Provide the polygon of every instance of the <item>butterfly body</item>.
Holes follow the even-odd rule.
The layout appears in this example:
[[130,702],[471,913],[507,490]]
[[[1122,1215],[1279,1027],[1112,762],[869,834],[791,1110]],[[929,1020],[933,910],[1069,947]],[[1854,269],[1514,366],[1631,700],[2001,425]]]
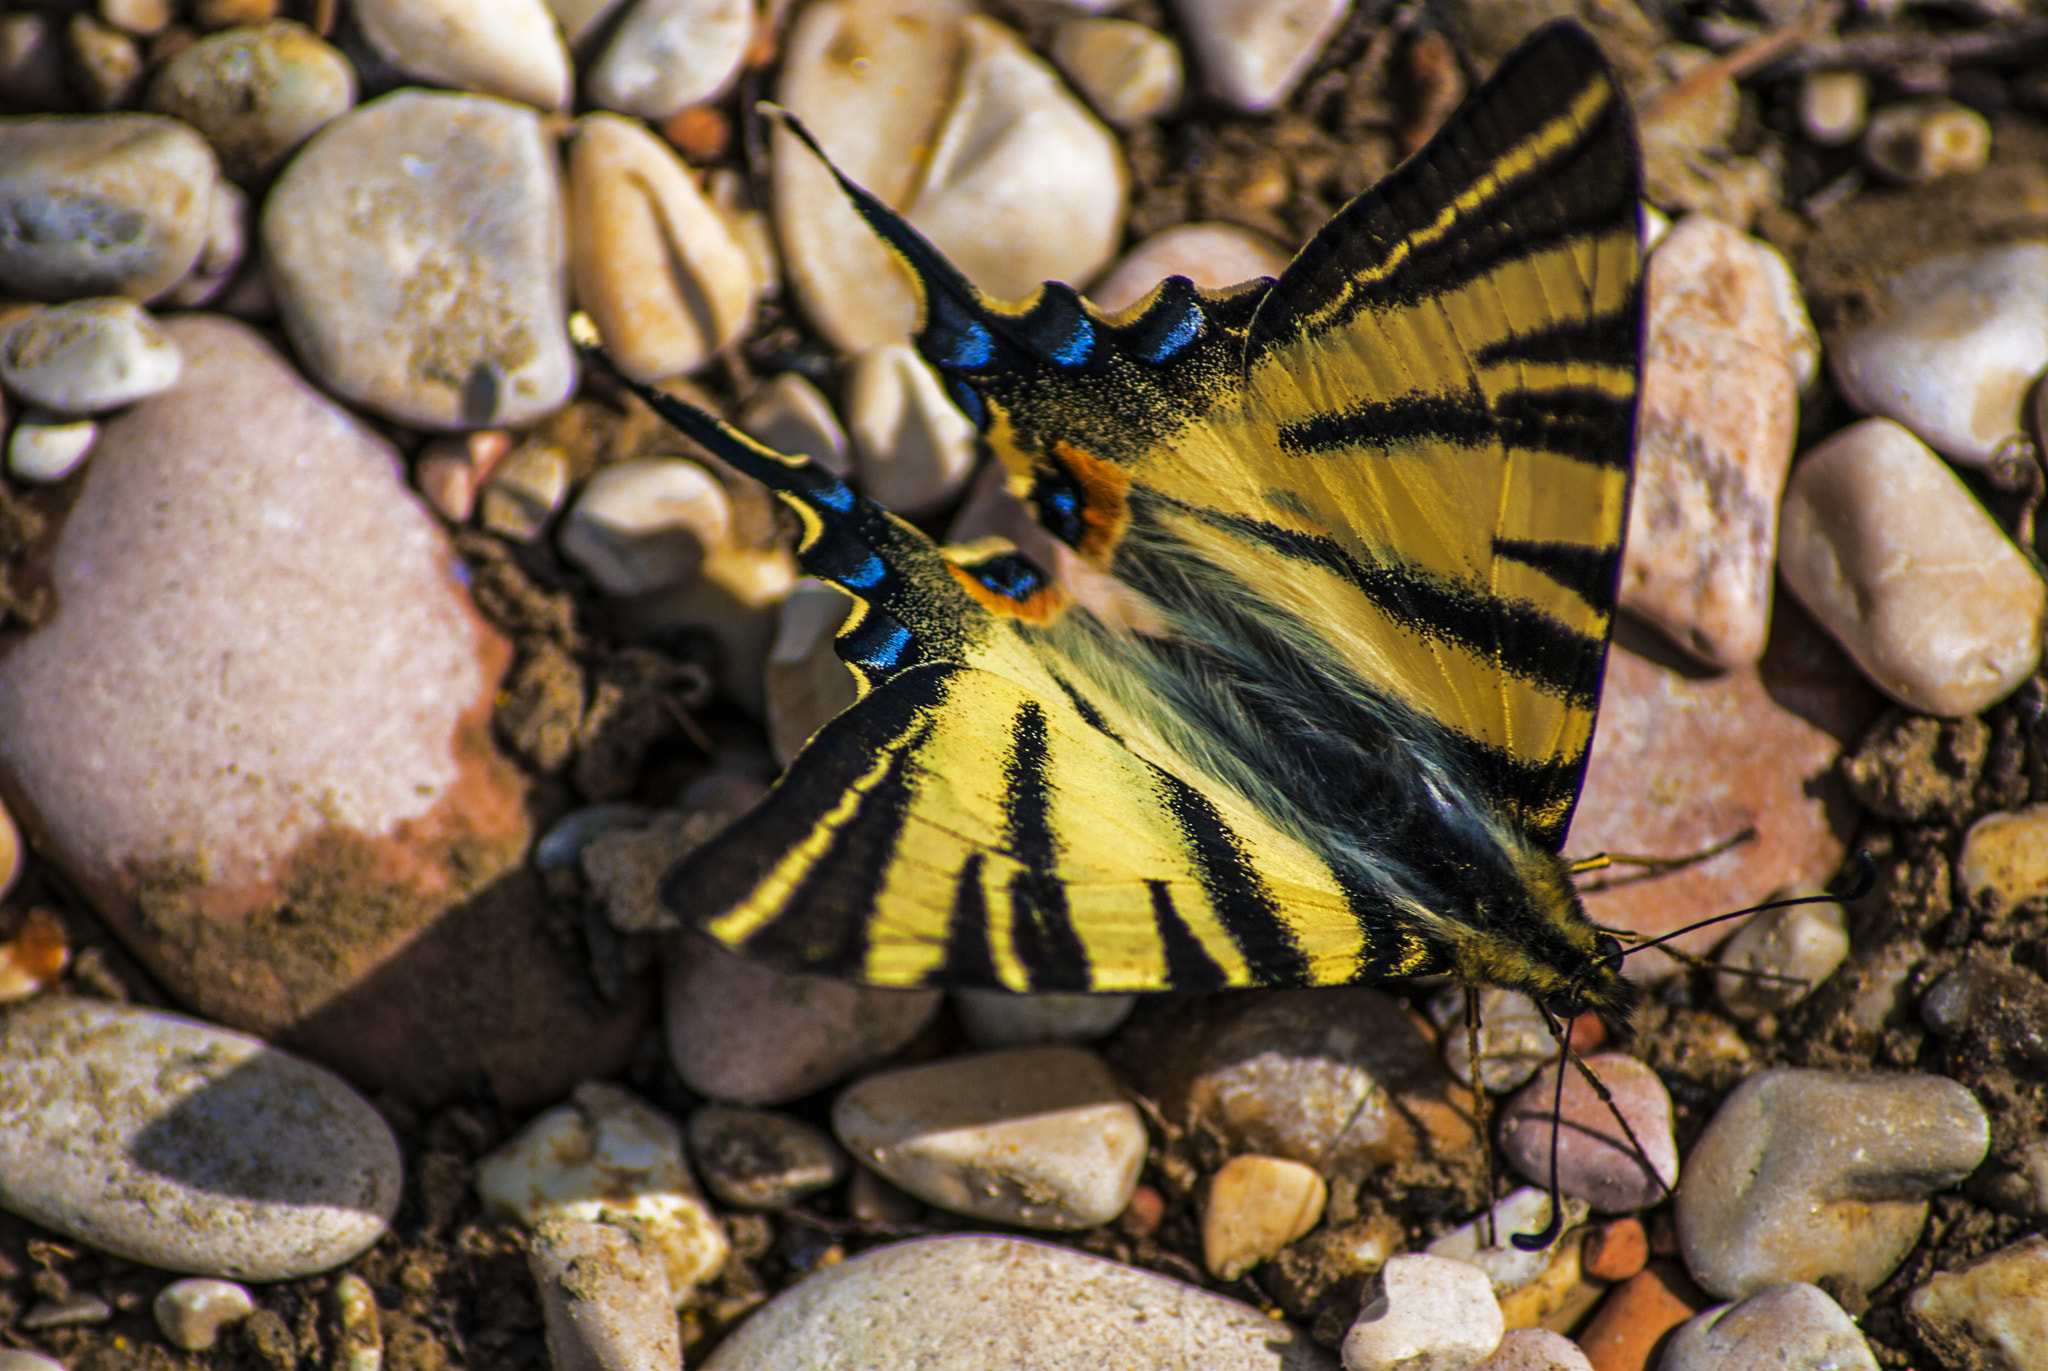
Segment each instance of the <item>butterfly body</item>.
[[1206,293],[1177,278],[1114,317],[1054,283],[1018,306],[989,302],[895,215],[850,185],[857,207],[914,272],[924,304],[918,345],[992,448],[1056,555],[1029,557],[1002,543],[944,550],[811,463],[776,455],[688,406],[651,396],[667,418],[775,491],[797,515],[804,568],[857,597],[838,649],[861,681],[861,698],[808,743],[763,805],[670,874],[664,897],[722,943],[783,966],[887,984],[1103,991],[1340,984],[1437,971],[1525,990],[1548,1004],[1626,1014],[1633,995],[1557,855],[1589,748],[1626,514],[1638,346],[1637,175],[1621,94],[1583,33],[1558,27],[1533,40],[1430,149],[1340,214],[1277,281]]

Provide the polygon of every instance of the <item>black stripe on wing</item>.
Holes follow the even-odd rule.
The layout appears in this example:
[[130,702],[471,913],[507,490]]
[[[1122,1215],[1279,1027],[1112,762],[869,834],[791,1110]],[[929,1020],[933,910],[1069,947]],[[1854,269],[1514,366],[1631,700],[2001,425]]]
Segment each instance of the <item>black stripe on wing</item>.
[[1495,537],[1491,548],[1497,557],[1534,568],[1577,594],[1590,605],[1603,612],[1611,612],[1615,604],[1621,556],[1620,546],[1595,547],[1559,542],[1543,542]]
[[1274,897],[1243,851],[1239,838],[1205,796],[1182,780],[1155,766],[1164,804],[1178,824],[1204,890],[1218,918],[1248,964],[1255,984],[1298,985],[1308,981],[1308,961],[1281,917]]
[[1362,401],[1343,411],[1318,413],[1279,426],[1281,450],[1300,456],[1355,455],[1363,451],[1391,455],[1415,442],[1432,439],[1464,448],[1503,446],[1550,452],[1601,466],[1624,468],[1630,465],[1634,402],[1597,389],[1565,386],[1508,391],[1490,407],[1479,393],[1411,395],[1388,401]]
[[1009,886],[1012,944],[1033,991],[1085,991],[1090,985],[1089,959],[1072,923],[1065,886],[1057,872],[1059,852],[1051,815],[1053,787],[1049,772],[1048,721],[1042,705],[1027,699],[1011,722],[1009,754],[1004,765],[1005,841],[1022,868],[1012,876]]

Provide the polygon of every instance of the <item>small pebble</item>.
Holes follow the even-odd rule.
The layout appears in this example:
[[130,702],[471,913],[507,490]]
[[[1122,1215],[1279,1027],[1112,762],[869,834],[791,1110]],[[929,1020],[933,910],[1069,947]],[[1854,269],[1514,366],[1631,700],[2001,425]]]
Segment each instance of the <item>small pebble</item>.
[[686,1129],[690,1152],[708,1190],[723,1203],[742,1209],[780,1209],[836,1184],[847,1174],[847,1159],[839,1147],[823,1132],[790,1116],[769,1111],[706,1104],[692,1112]]
[[1791,591],[1856,661],[1870,681],[1902,704],[1928,714],[1955,716],[1976,713],[2008,693],[2033,671],[2041,655],[2042,580],[1955,474],[1911,434],[1890,420],[1872,419],[1849,427],[1805,455],[1788,484],[1781,520],[1780,568]]
[[631,1223],[666,1272],[674,1300],[684,1301],[697,1283],[716,1274],[730,1251],[722,1228],[700,1196],[685,1159],[683,1131],[672,1119],[616,1085],[587,1081],[576,1087],[570,1102],[542,1114],[476,1166],[476,1190],[487,1206],[534,1228],[549,1219]]
[[0,1347],[0,1371],[68,1371],[62,1363],[40,1354],[12,1347]]
[[731,144],[732,123],[716,105],[690,105],[659,124],[659,131],[662,137],[693,166],[702,166],[719,160]]
[[1878,1364],[1853,1319],[1835,1301],[1813,1284],[1787,1283],[1768,1287],[1736,1303],[1703,1311],[1677,1329],[1666,1346],[1658,1371],[1877,1371]]
[[191,8],[192,22],[202,30],[208,32],[233,27],[263,24],[277,17],[281,0],[195,0]]
[[23,855],[19,828],[4,803],[0,803],[0,896],[4,896],[10,891],[21,872],[23,864]]
[[1625,1216],[1599,1225],[1588,1233],[1582,1249],[1582,1269],[1586,1275],[1598,1280],[1617,1282],[1628,1279],[1643,1269],[1649,1258],[1648,1236],[1643,1223],[1633,1216]]
[[1127,1236],[1140,1239],[1151,1236],[1156,1233],[1164,1219],[1165,1207],[1164,1198],[1158,1189],[1142,1184],[1135,1188],[1124,1210],[1115,1221],[1118,1230]]
[[190,272],[207,241],[218,162],[203,138],[183,123],[153,115],[122,114],[79,118],[0,118],[0,290],[36,299],[64,300],[112,293],[146,301],[167,291]]
[[167,1284],[155,1297],[152,1309],[158,1328],[172,1345],[187,1352],[204,1351],[216,1345],[222,1332],[246,1318],[257,1307],[247,1288],[237,1283],[212,1278],[188,1278]]
[[2032,805],[2017,811],[1988,814],[1976,821],[1967,832],[1956,866],[1956,882],[1967,898],[2003,915],[2021,903],[2048,894],[2048,805]]
[[[1745,921],[1721,948],[1717,960],[1721,966],[1791,980],[1767,980],[1722,972],[1715,977],[1716,994],[1725,1010],[1748,1023],[1779,1013],[1806,998],[1837,969],[1848,955],[1849,945],[1845,914],[1838,904],[1803,905],[1762,912]],[[1814,894],[1818,891],[1802,890],[1798,894]]]
[[335,1344],[330,1365],[334,1371],[382,1371],[383,1343],[376,1298],[368,1282],[352,1271],[338,1276],[328,1294],[327,1303],[332,1322]]
[[171,22],[173,11],[169,0],[99,0],[97,7],[100,18],[106,23],[133,35],[148,36],[158,33]]
[[1087,1229],[1115,1218],[1132,1194],[1147,1147],[1145,1127],[1115,1078],[1097,1057],[1072,1047],[1039,1047],[960,1057],[867,1078],[843,1092],[833,1106],[833,1130],[851,1154],[902,1188],[938,1207],[992,1221],[1058,1230]]
[[[215,182],[207,239],[190,273],[164,297],[169,306],[192,309],[214,301],[228,292],[245,263],[251,243],[251,210],[248,195],[232,182],[224,179]],[[225,311],[227,299],[220,302]]]
[[632,831],[646,828],[655,812],[642,805],[629,802],[610,802],[583,807],[565,815],[546,830],[534,845],[532,859],[537,870],[546,872],[575,865],[594,841],[607,833],[620,830]]
[[631,379],[653,382],[697,370],[736,340],[752,321],[756,288],[751,260],[675,153],[639,123],[611,114],[589,114],[577,122],[570,157],[571,198],[577,230],[571,248],[578,303],[588,311],[610,355]]
[[[1559,1062],[1546,1068],[1505,1107],[1500,1130],[1500,1149],[1522,1175],[1541,1184],[1548,1179],[1553,1129],[1552,1102],[1559,1070],[1569,1070],[1563,1089],[1562,1128],[1556,1131],[1557,1181],[1564,1195],[1584,1199],[1596,1212],[1627,1212],[1656,1204],[1678,1180],[1678,1157],[1673,1134],[1670,1096],[1654,1071],[1635,1058],[1621,1054],[1600,1054],[1586,1059],[1585,1065],[1598,1075],[1612,1096],[1612,1109],[1577,1070]],[[1618,1110],[1645,1154],[1639,1156],[1614,1114]]]
[[786,767],[817,730],[854,702],[858,692],[854,676],[835,650],[834,641],[853,605],[851,597],[837,587],[807,578],[795,587],[781,605],[777,633],[764,668],[768,731],[772,750],[780,763]]
[[667,1371],[683,1364],[680,1333],[667,1271],[637,1230],[611,1223],[552,1218],[539,1223],[528,1243],[528,1263],[542,1304],[552,1371]]
[[1798,112],[1802,132],[1813,142],[1830,147],[1846,145],[1863,132],[1868,114],[1869,79],[1859,70],[1808,72],[1800,80],[1798,95]]
[[1328,1201],[1329,1187],[1321,1175],[1303,1163],[1273,1157],[1241,1155],[1231,1159],[1209,1179],[1202,1210],[1201,1235],[1204,1264],[1217,1280],[1232,1281],[1275,1255],[1316,1226]]
[[[1558,1055],[1557,1041],[1533,1000],[1519,992],[1484,986],[1479,993],[1479,1047],[1482,1079],[1488,1093],[1502,1093],[1517,1088]],[[1463,1083],[1472,1084],[1471,1036],[1466,1023],[1466,986],[1451,983],[1438,992],[1428,1003],[1428,1014],[1439,1030],[1445,1067]]]
[[1724,1299],[1741,1299],[1773,1284],[1831,1278],[1866,1292],[1883,1281],[1914,1246],[1925,1222],[1928,1196],[1965,1178],[1983,1161],[1988,1145],[1987,1115],[1967,1088],[1946,1077],[1923,1075],[1844,1075],[1822,1071],[1781,1069],[1750,1076],[1725,1098],[1690,1154],[1676,1201],[1677,1230],[1687,1266],[1702,1288]]
[[849,371],[845,405],[861,486],[870,499],[909,518],[934,512],[959,494],[971,474],[976,453],[976,430],[950,402],[936,373],[906,344],[884,344],[861,353]]
[[[1484,1214],[1433,1239],[1425,1250],[1434,1255],[1466,1262],[1488,1274],[1495,1295],[1505,1297],[1542,1279],[1555,1260],[1555,1247],[1527,1252],[1512,1243],[1513,1234],[1535,1234],[1547,1228],[1551,1212],[1550,1198],[1544,1189],[1521,1187],[1494,1204],[1490,1215]],[[1569,1231],[1585,1221],[1586,1203],[1566,1194],[1562,1231]]]
[[1483,1371],[1592,1371],[1591,1364],[1575,1342],[1563,1335],[1543,1328],[1518,1328],[1506,1332],[1498,1349],[1482,1366]]
[[793,371],[780,373],[767,382],[742,410],[736,423],[745,433],[774,450],[787,455],[808,457],[840,477],[851,474],[852,462],[846,435],[830,403],[805,376]]
[[1152,235],[1130,250],[1086,292],[1103,311],[1115,313],[1140,302],[1162,281],[1171,276],[1185,276],[1202,289],[1219,289],[1261,277],[1276,277],[1287,267],[1288,255],[1267,236],[1235,224],[1216,222],[1195,222],[1175,225]]
[[1020,994],[1006,991],[960,990],[953,992],[954,1005],[969,1042],[980,1050],[1060,1042],[1089,1043],[1108,1036],[1128,1017],[1136,1002],[1136,995],[1063,993]]
[[1938,1273],[1910,1293],[1904,1305],[1915,1329],[1947,1365],[1990,1367],[2003,1371],[2040,1371],[2048,1362],[2048,1255],[2048,1240],[2034,1235],[1958,1270]]
[[459,436],[436,439],[426,444],[415,459],[414,481],[436,510],[453,523],[466,522],[472,513],[478,489],[512,447],[511,435],[503,430],[482,430]]
[[1674,1262],[1660,1259],[1614,1288],[1604,1298],[1588,1324],[1577,1333],[1576,1340],[1595,1371],[1651,1371],[1666,1335],[1693,1317],[1705,1301],[1701,1300],[1684,1270]]
[[1992,142],[1992,128],[1984,116],[1964,105],[1946,99],[1885,106],[1872,114],[1864,131],[1860,149],[1867,164],[1887,178],[1909,184],[1919,184],[1945,176],[1979,170],[1988,163]]
[[1175,10],[1209,94],[1234,109],[1252,113],[1268,111],[1283,103],[1350,10],[1350,0],[1286,0],[1282,4],[1261,0],[1176,0]]
[[1099,115],[1113,126],[1128,128],[1168,112],[1177,105],[1184,90],[1181,52],[1169,37],[1139,23],[1113,18],[1084,17],[1064,21],[1054,32],[1050,51],[1054,61]]
[[113,1316],[113,1309],[107,1301],[97,1296],[82,1292],[74,1292],[62,1299],[43,1301],[31,1306],[19,1319],[19,1326],[27,1331],[93,1326],[109,1322]]
[[543,0],[354,0],[350,11],[368,44],[398,71],[433,84],[500,97],[552,111],[567,105],[571,92],[571,66],[555,23]]
[[144,59],[138,46],[130,36],[85,14],[73,14],[66,30],[72,83],[91,110],[114,110],[130,103],[144,76]]
[[754,7],[745,0],[636,0],[586,78],[589,98],[603,109],[656,121],[665,120],[687,107],[711,101],[723,94],[737,75],[754,30]]
[[531,543],[541,540],[566,499],[570,481],[569,459],[563,449],[545,441],[529,440],[516,447],[494,470],[480,493],[480,521],[486,529],[514,542]]
[[916,1222],[927,1210],[923,1203],[867,1168],[855,1165],[849,1182],[846,1201],[848,1213],[860,1222],[888,1227],[908,1226]]
[[1505,1331],[1500,1309],[1485,1272],[1464,1262],[1441,1256],[1407,1253],[1391,1256],[1368,1287],[1366,1302],[1344,1338],[1342,1349],[1343,1371],[1463,1371],[1481,1365],[1498,1349]]
[[0,1011],[0,1075],[10,1086],[0,1097],[0,1207],[102,1251],[168,1270],[243,1279],[282,1280],[313,1274],[352,1258],[384,1233],[399,1200],[401,1162],[392,1133],[375,1111],[339,1077],[245,1035],[156,1011],[75,998],[39,998]]
[[655,458],[617,463],[603,468],[585,484],[562,523],[557,541],[564,555],[611,596],[641,595],[680,583],[694,575],[708,549],[720,548],[731,537],[731,513],[724,486],[700,465],[683,459]]
[[76,300],[40,311],[9,328],[0,339],[0,382],[27,402],[61,414],[84,415],[115,408],[155,395],[175,384],[182,368],[178,349],[139,305],[123,297]]
[[63,480],[77,470],[90,452],[99,434],[99,425],[91,419],[72,419],[37,411],[28,411],[15,425],[8,442],[7,466],[10,474],[20,480],[37,483],[49,483]]
[[151,80],[144,102],[151,110],[183,120],[201,131],[218,154],[225,174],[240,181],[257,178],[275,169],[317,130],[355,105],[357,90],[355,71],[343,54],[297,22],[278,20],[258,26],[232,28],[199,40],[162,65]]
[[846,1367],[916,1367],[921,1371],[984,1371],[1010,1367],[1062,1371],[1104,1367],[1139,1371],[1335,1371],[1335,1361],[1285,1321],[1162,1275],[1044,1243],[988,1234],[966,1234],[881,1246],[814,1273],[755,1312],[716,1348],[703,1371],[826,1371]]
[[[21,920],[13,935],[0,945],[0,1001],[16,1000],[32,995],[54,984],[70,962],[70,949],[63,925],[46,909],[32,907]],[[0,846],[4,846],[8,835],[0,833]]]
[[1942,1038],[1964,1040],[1978,1049],[1974,1055],[1984,1059],[2021,1061],[2036,1072],[2048,1067],[2048,985],[2026,968],[2010,963],[2002,952],[1974,947],[1960,965],[1937,980],[1921,1000],[1920,1018]]

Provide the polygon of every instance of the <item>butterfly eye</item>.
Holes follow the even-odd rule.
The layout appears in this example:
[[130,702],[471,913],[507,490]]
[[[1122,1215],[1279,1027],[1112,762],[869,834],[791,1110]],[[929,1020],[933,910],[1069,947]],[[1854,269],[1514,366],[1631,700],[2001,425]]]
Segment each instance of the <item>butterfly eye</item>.
[[1546,1004],[1552,1014],[1561,1019],[1572,1019],[1586,1012],[1587,1006],[1583,1000],[1574,995],[1560,995],[1547,1000]]
[[1611,934],[1599,934],[1596,939],[1595,948],[1598,960],[1604,963],[1618,963],[1624,955],[1624,948],[1619,939]]

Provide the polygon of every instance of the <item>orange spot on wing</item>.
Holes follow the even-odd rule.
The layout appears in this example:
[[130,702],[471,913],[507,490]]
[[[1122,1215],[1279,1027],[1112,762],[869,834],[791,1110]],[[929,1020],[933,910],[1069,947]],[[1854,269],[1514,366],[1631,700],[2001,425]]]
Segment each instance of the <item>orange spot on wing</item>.
[[1081,515],[1085,530],[1076,551],[1097,566],[1106,566],[1128,523],[1128,492],[1131,478],[1120,468],[1064,440],[1055,442],[1052,453],[1081,489],[1083,500]]
[[1065,610],[1072,601],[1057,585],[1049,583],[1022,600],[1007,596],[985,585],[961,566],[949,564],[947,568],[958,582],[980,603],[991,612],[1000,616],[1017,618],[1040,624],[1049,623]]

